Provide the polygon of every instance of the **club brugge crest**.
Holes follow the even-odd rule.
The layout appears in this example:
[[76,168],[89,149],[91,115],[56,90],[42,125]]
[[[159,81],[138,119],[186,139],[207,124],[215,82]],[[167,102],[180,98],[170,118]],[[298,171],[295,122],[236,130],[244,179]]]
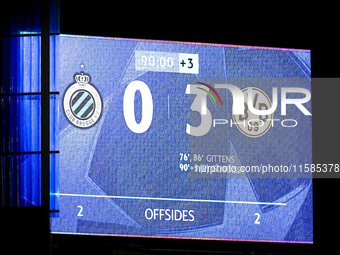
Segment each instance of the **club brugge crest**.
[[70,123],[75,126],[81,128],[89,128],[96,124],[100,118],[102,111],[103,106],[102,103],[102,99],[97,89],[93,85],[89,83],[91,78],[88,74],[83,72],[74,74],[74,79],[76,83],[71,84],[66,90],[64,94],[63,101],[63,107],[65,115]]

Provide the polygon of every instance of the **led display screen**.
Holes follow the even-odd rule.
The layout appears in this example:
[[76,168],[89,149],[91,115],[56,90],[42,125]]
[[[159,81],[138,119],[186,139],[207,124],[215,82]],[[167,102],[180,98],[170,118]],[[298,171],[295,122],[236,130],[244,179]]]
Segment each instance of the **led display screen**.
[[58,56],[60,96],[59,113],[60,148],[58,176],[58,187],[55,194],[58,200],[59,214],[52,219],[52,233],[196,239],[313,243],[313,231],[312,179],[308,170],[312,167],[312,148],[310,64],[310,51],[290,49],[113,38],[60,35]]

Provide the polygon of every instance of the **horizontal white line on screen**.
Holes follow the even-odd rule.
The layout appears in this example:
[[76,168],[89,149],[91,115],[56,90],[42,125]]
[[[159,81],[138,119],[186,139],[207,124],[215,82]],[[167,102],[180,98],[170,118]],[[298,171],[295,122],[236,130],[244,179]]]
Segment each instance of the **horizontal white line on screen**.
[[147,200],[169,201],[191,202],[213,203],[235,204],[241,204],[262,205],[271,205],[282,206],[287,205],[286,203],[278,202],[264,202],[242,201],[233,201],[217,200],[195,199],[172,198],[168,198],[146,197],[124,196],[97,195],[77,194],[58,193],[54,193],[50,195],[54,195],[59,196],[80,197],[84,197],[101,198],[105,198],[126,199]]

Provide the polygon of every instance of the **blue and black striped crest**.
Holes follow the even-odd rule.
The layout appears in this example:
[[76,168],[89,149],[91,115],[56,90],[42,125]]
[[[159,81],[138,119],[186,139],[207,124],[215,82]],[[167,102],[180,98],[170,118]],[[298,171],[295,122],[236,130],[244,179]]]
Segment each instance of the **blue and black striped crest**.
[[65,116],[71,124],[79,128],[83,128],[84,129],[89,128],[96,124],[99,120],[102,114],[103,104],[101,96],[99,92],[95,86],[89,83],[91,76],[82,72],[74,74],[74,78],[76,82],[72,84],[65,90],[63,98],[63,107]]
[[72,96],[70,103],[70,107],[75,116],[76,116],[80,119],[86,119],[92,116],[93,112],[94,112],[95,104],[93,97],[89,92],[82,90],[80,90],[75,92]]

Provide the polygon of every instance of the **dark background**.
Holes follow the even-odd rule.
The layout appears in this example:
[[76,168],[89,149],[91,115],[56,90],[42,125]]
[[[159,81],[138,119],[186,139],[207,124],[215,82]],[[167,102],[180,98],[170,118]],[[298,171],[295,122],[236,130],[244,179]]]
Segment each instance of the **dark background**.
[[[60,32],[66,34],[93,35],[117,37],[198,42],[307,49],[312,51],[312,78],[321,78],[340,77],[339,70],[340,51],[336,15],[332,10],[336,6],[306,6],[299,8],[283,3],[277,3],[276,6],[242,3],[238,6],[231,6],[229,2],[177,2],[159,2],[80,1],[60,0]],[[52,247],[55,254],[111,254],[114,248],[117,254],[183,254],[190,254],[234,251],[249,254],[253,251],[266,254],[270,252],[281,254],[323,254],[339,252],[338,244],[340,225],[337,201],[340,188],[340,179],[315,179],[313,183],[314,199],[314,245],[299,245],[260,243],[206,242],[190,240],[185,241],[124,238],[53,236]],[[337,80],[323,84],[312,84],[313,144],[313,163],[339,163],[340,122],[338,117],[340,85]],[[25,209],[1,216],[1,225],[10,223],[14,226],[9,231],[6,227],[7,240],[1,241],[3,244],[15,241],[14,247],[9,246],[15,255],[17,249],[27,251],[39,250],[45,243],[40,242],[50,235],[45,229],[37,227],[42,219],[47,220],[37,208],[34,212]],[[7,8],[2,6],[1,13],[5,14]]]

